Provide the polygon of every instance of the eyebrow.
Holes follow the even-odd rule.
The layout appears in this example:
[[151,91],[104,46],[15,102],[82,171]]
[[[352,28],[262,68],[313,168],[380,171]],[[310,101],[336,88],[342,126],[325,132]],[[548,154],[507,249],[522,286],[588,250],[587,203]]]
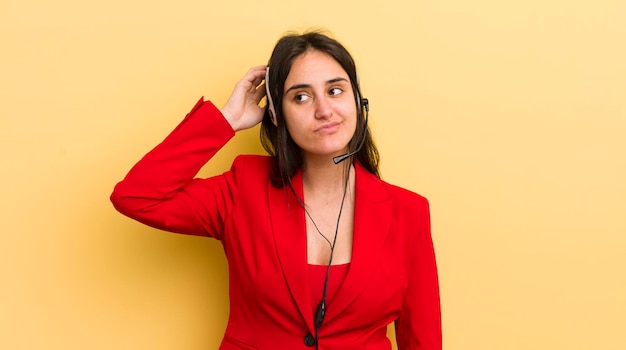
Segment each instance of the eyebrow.
[[[284,95],[286,95],[290,91],[296,89],[306,88],[310,88],[312,86],[309,84],[297,84],[292,86],[285,90]],[[326,81],[325,85],[329,85],[335,83],[343,81],[347,82],[349,81],[345,78],[341,77],[337,77]]]

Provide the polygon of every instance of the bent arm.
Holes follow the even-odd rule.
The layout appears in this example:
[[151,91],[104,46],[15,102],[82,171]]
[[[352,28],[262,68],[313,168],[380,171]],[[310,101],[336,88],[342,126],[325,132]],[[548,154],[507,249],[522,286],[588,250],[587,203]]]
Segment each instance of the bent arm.
[[180,124],[158,145],[143,157],[115,187],[110,198],[115,208],[124,215],[156,228],[179,233],[210,236],[221,238],[224,218],[232,202],[232,193],[234,181],[232,172],[207,179],[194,179],[201,167],[216,154],[218,150],[234,136],[234,131],[219,111],[211,102],[200,100]]

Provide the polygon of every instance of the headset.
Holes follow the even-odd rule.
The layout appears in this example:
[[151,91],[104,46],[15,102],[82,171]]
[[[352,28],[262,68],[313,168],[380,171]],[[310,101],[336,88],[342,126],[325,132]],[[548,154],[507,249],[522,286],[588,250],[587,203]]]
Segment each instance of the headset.
[[269,85],[269,67],[267,67],[266,70],[265,82],[265,86],[266,92],[268,109],[270,117],[271,120],[274,125],[277,126],[277,122],[275,109],[274,105],[270,91]]
[[[327,308],[326,302],[327,296],[327,290],[331,266],[339,225],[347,188],[349,176],[347,176],[344,188],[344,195],[342,199],[341,208],[339,212],[334,238],[332,244],[327,240],[330,245],[331,250],[324,283],[322,298],[314,313],[314,319],[315,335],[313,339],[307,340],[311,335],[309,333],[305,338],[305,343],[309,346],[315,345],[318,350],[318,332],[324,320]],[[357,74],[356,82],[353,86],[355,93],[357,110],[362,112],[365,108],[365,121],[360,141],[356,150],[339,156],[333,157],[333,163],[338,164],[359,152],[362,148],[366,139],[369,114],[369,102],[367,98],[361,98],[359,92],[359,83]],[[266,68],[265,85],[267,101],[267,106],[271,122],[276,126],[278,126],[276,110],[273,101],[269,86],[269,67]],[[298,199],[303,208],[317,230],[321,234],[315,223],[305,207],[303,202]]]
[[[356,83],[353,87],[355,93],[357,108],[360,112],[364,107],[366,113],[363,131],[360,143],[356,150],[339,156],[333,157],[333,161],[336,165],[340,163],[351,156],[359,152],[363,146],[365,141],[369,116],[369,102],[367,98],[361,98],[359,92],[359,80],[357,74],[356,79]],[[278,126],[278,122],[276,116],[276,112],[269,86],[269,67],[266,68],[265,85],[267,100],[267,105],[271,121],[276,126]]]

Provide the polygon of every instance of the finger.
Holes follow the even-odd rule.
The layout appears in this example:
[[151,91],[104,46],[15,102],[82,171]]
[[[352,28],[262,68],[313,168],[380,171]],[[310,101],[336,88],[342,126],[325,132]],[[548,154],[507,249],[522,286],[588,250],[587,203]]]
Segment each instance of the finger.
[[254,66],[249,69],[249,71],[255,71],[260,70],[265,71],[267,69],[267,65],[256,65],[258,66]]
[[260,86],[264,79],[264,74],[263,76],[259,76],[255,77],[253,82],[252,83],[254,87],[258,89],[259,85]]
[[250,68],[246,75],[247,78],[250,78],[251,81],[259,77],[264,77],[265,75],[266,70],[266,66],[262,65],[264,66],[257,66]]
[[242,83],[248,85],[246,89],[250,92],[253,92],[253,89],[257,88],[265,78],[265,70],[266,72],[265,66],[257,66],[250,69],[246,75],[242,80]]
[[266,94],[265,83],[261,83],[263,84],[259,85],[253,95],[253,100],[258,104],[265,95]]

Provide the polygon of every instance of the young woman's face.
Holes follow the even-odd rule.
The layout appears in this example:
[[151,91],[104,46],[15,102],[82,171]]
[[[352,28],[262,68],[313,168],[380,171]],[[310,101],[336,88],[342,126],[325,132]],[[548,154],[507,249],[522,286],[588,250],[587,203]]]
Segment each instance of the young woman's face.
[[293,140],[303,151],[305,157],[312,156],[334,156],[346,153],[348,144],[355,132],[357,112],[352,85],[347,74],[337,61],[327,54],[316,50],[310,50],[295,58],[284,85],[284,93],[282,101],[282,107],[287,128]]

